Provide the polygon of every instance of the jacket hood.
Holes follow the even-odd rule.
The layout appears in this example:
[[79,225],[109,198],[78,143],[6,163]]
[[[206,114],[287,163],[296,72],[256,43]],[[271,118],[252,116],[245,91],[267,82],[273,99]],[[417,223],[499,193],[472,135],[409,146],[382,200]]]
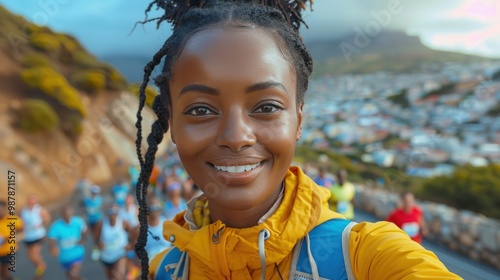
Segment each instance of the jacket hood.
[[328,210],[328,200],[330,196],[330,190],[318,186],[298,167],[291,167],[284,178],[284,192],[282,201],[275,213],[262,223],[253,227],[240,229],[227,227],[220,220],[199,229],[193,229],[194,224],[191,213],[194,203],[190,203],[186,212],[178,214],[173,221],[165,221],[163,235],[166,240],[174,240],[173,244],[182,251],[187,251],[191,260],[206,267],[198,267],[208,275],[215,273],[214,277],[233,277],[243,272],[248,275],[250,271],[260,270],[261,266],[259,255],[258,241],[260,232],[266,228],[270,234],[265,241],[265,257],[267,266],[281,263],[293,251],[295,244],[317,225],[329,219],[343,217]]

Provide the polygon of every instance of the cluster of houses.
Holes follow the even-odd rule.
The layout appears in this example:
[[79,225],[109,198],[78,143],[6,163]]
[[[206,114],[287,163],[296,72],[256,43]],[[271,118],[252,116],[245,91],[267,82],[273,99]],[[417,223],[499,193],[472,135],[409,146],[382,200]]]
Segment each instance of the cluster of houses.
[[470,164],[476,166],[483,166],[493,162],[500,162],[500,80],[494,78],[500,71],[500,64],[496,62],[466,64],[449,63],[416,73],[404,73],[400,74],[381,72],[371,74],[324,77],[312,81],[306,96],[304,115],[304,128],[302,142],[314,148],[330,148],[339,153],[359,155],[362,161],[385,167],[393,166],[404,169],[409,175],[427,177],[451,173],[456,165]]

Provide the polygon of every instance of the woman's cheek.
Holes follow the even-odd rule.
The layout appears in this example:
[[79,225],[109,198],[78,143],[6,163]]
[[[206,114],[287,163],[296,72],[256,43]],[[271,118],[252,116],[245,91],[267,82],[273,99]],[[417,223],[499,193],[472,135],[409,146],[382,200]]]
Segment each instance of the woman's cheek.
[[[297,122],[296,118],[292,117],[282,117],[271,121],[267,122],[256,129],[258,141],[264,145],[277,146],[283,150],[290,149],[290,147],[287,143],[295,142],[297,129]],[[280,145],[287,145],[286,147],[278,146]]]

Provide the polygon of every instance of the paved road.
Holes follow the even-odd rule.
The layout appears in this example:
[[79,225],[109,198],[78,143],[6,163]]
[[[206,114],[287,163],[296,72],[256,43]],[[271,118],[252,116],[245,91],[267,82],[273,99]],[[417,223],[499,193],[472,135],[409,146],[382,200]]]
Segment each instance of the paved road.
[[[448,269],[466,279],[477,280],[491,280],[500,279],[500,271],[481,263],[473,261],[457,253],[450,251],[443,247],[428,242],[424,242],[423,246],[434,252],[444,262]],[[90,249],[92,246],[92,242],[89,236],[86,243],[87,252],[81,275],[89,280],[98,280],[105,279],[103,267],[100,262],[90,260]],[[22,245],[17,255],[17,272],[13,275],[22,280],[26,280],[33,279],[34,266],[27,260],[24,246]],[[43,254],[48,264],[48,268],[44,277],[47,280],[54,280],[65,279],[63,271],[55,258],[50,257],[46,244],[43,250]],[[374,216],[360,211],[356,211],[356,221],[369,221],[373,222],[377,220]]]
[[[500,270],[497,270],[490,266],[472,260],[460,254],[451,251],[446,248],[424,240],[423,246],[427,249],[433,251],[447,267],[451,271],[467,280],[491,280],[500,279]],[[356,210],[355,213],[355,219],[357,222],[364,221],[374,222],[378,220],[375,216]]]

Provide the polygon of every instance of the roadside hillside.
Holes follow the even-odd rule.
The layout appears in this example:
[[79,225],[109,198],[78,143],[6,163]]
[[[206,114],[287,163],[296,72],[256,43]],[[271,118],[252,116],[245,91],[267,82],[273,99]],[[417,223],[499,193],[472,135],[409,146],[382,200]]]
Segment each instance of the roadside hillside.
[[[0,139],[2,146],[0,150],[0,166],[5,175],[9,169],[15,172],[17,188],[16,195],[17,207],[21,207],[27,194],[36,193],[42,202],[47,203],[64,201],[73,191],[75,184],[80,178],[85,177],[103,186],[107,186],[119,177],[124,176],[129,165],[137,162],[135,152],[135,116],[138,106],[137,97],[128,92],[129,85],[124,77],[114,67],[102,62],[86,51],[75,38],[32,24],[22,17],[12,14],[0,5]],[[155,116],[149,108],[145,108],[143,124],[145,137]],[[143,142],[143,152],[146,146]]]

